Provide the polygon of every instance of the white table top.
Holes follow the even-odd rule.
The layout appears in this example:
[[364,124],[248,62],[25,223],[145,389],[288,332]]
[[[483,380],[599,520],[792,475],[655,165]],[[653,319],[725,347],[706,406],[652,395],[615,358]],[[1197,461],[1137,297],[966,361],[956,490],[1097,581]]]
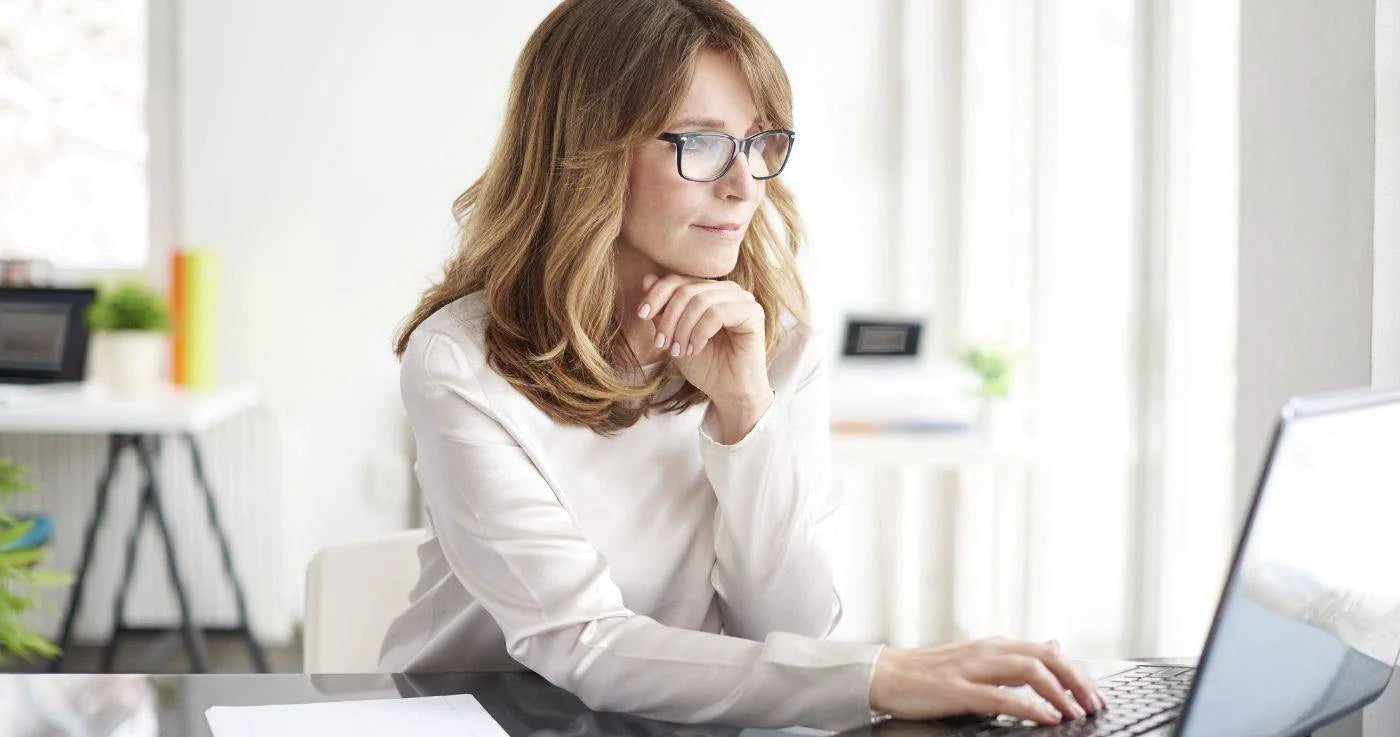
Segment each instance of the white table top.
[[150,395],[138,397],[111,397],[90,381],[78,388],[40,397],[28,397],[18,402],[0,404],[0,433],[27,434],[99,434],[122,433],[142,434],[199,433],[260,404],[263,400],[262,392],[254,385],[240,385],[203,389],[193,389],[167,383]]

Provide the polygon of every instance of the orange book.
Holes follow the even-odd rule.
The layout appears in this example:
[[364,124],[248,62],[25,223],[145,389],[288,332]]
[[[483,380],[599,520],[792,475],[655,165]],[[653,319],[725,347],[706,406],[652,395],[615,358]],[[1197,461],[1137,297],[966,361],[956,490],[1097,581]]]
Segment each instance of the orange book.
[[186,358],[187,341],[184,334],[186,322],[185,317],[186,309],[184,251],[177,247],[172,249],[171,268],[170,312],[171,318],[171,352],[172,358],[171,377],[173,384],[182,385],[187,383]]

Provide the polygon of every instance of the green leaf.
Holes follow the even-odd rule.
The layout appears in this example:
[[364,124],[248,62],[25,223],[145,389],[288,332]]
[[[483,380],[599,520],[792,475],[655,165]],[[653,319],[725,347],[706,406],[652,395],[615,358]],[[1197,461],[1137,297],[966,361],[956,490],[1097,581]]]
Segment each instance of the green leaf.
[[31,660],[37,656],[52,658],[60,652],[58,648],[47,640],[26,628],[19,619],[19,615],[28,609],[35,601],[29,597],[19,597],[11,595],[4,598],[6,604],[0,607],[0,666],[15,659]]
[[3,549],[17,542],[30,532],[35,524],[35,520],[24,520],[26,521],[4,524],[0,524],[0,549]]
[[63,571],[58,571],[43,569],[30,569],[19,574],[19,578],[33,585],[50,587],[70,585],[74,580],[73,574]]
[[36,601],[33,597],[24,596],[0,588],[0,603],[3,603],[4,612],[16,614],[29,609]]
[[984,396],[1006,396],[1010,389],[1011,357],[1005,353],[983,348],[979,346],[968,346],[962,354],[962,362],[980,376],[983,381],[978,393]]
[[15,550],[0,552],[0,574],[4,573],[3,569],[14,569],[31,566],[43,560],[47,551],[41,548],[27,548]]
[[0,624],[0,663],[11,660],[10,656],[28,661],[32,660],[35,656],[54,657],[60,652],[57,647],[45,639],[29,630],[19,626],[10,627]]
[[168,309],[164,297],[149,287],[141,279],[128,279],[119,283],[99,285],[97,299],[86,309],[85,317],[91,330],[167,330],[170,326]]
[[[45,558],[46,552],[43,548],[26,548],[0,552],[0,665],[19,659],[30,660],[36,657],[54,657],[60,653],[58,648],[25,626],[19,617],[37,606],[52,607],[48,601],[22,592],[39,587],[65,585],[72,582],[72,576],[66,572],[36,569],[36,565]],[[30,471],[29,466],[0,457],[0,500],[15,494],[34,490],[36,486],[22,477]],[[22,520],[0,508],[0,547],[12,546],[32,530],[35,520]]]
[[36,598],[31,596],[21,596],[15,595],[10,600],[11,606],[11,610],[17,615],[30,610],[37,602]]

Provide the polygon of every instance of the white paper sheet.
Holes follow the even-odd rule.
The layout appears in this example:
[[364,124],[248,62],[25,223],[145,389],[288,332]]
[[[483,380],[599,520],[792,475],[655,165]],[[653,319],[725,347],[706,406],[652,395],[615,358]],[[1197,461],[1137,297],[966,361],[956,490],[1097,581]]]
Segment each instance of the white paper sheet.
[[471,694],[460,695],[264,706],[237,707],[215,706],[205,711],[206,718],[215,737],[323,737],[329,735],[344,737],[391,735],[398,737],[439,737],[443,735],[458,737],[508,737],[506,733]]

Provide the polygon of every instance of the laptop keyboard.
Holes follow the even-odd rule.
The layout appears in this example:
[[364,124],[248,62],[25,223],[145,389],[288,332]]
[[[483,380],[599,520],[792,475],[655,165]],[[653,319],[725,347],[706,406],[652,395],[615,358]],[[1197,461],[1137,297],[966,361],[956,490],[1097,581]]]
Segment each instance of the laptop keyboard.
[[1080,720],[1053,726],[1041,726],[1019,720],[988,722],[966,726],[956,734],[964,737],[1007,737],[1011,735],[1024,735],[1030,737],[1130,737],[1147,732],[1169,723],[1178,717],[1194,673],[1194,668],[1143,665],[1097,681],[1108,702],[1107,710]]

